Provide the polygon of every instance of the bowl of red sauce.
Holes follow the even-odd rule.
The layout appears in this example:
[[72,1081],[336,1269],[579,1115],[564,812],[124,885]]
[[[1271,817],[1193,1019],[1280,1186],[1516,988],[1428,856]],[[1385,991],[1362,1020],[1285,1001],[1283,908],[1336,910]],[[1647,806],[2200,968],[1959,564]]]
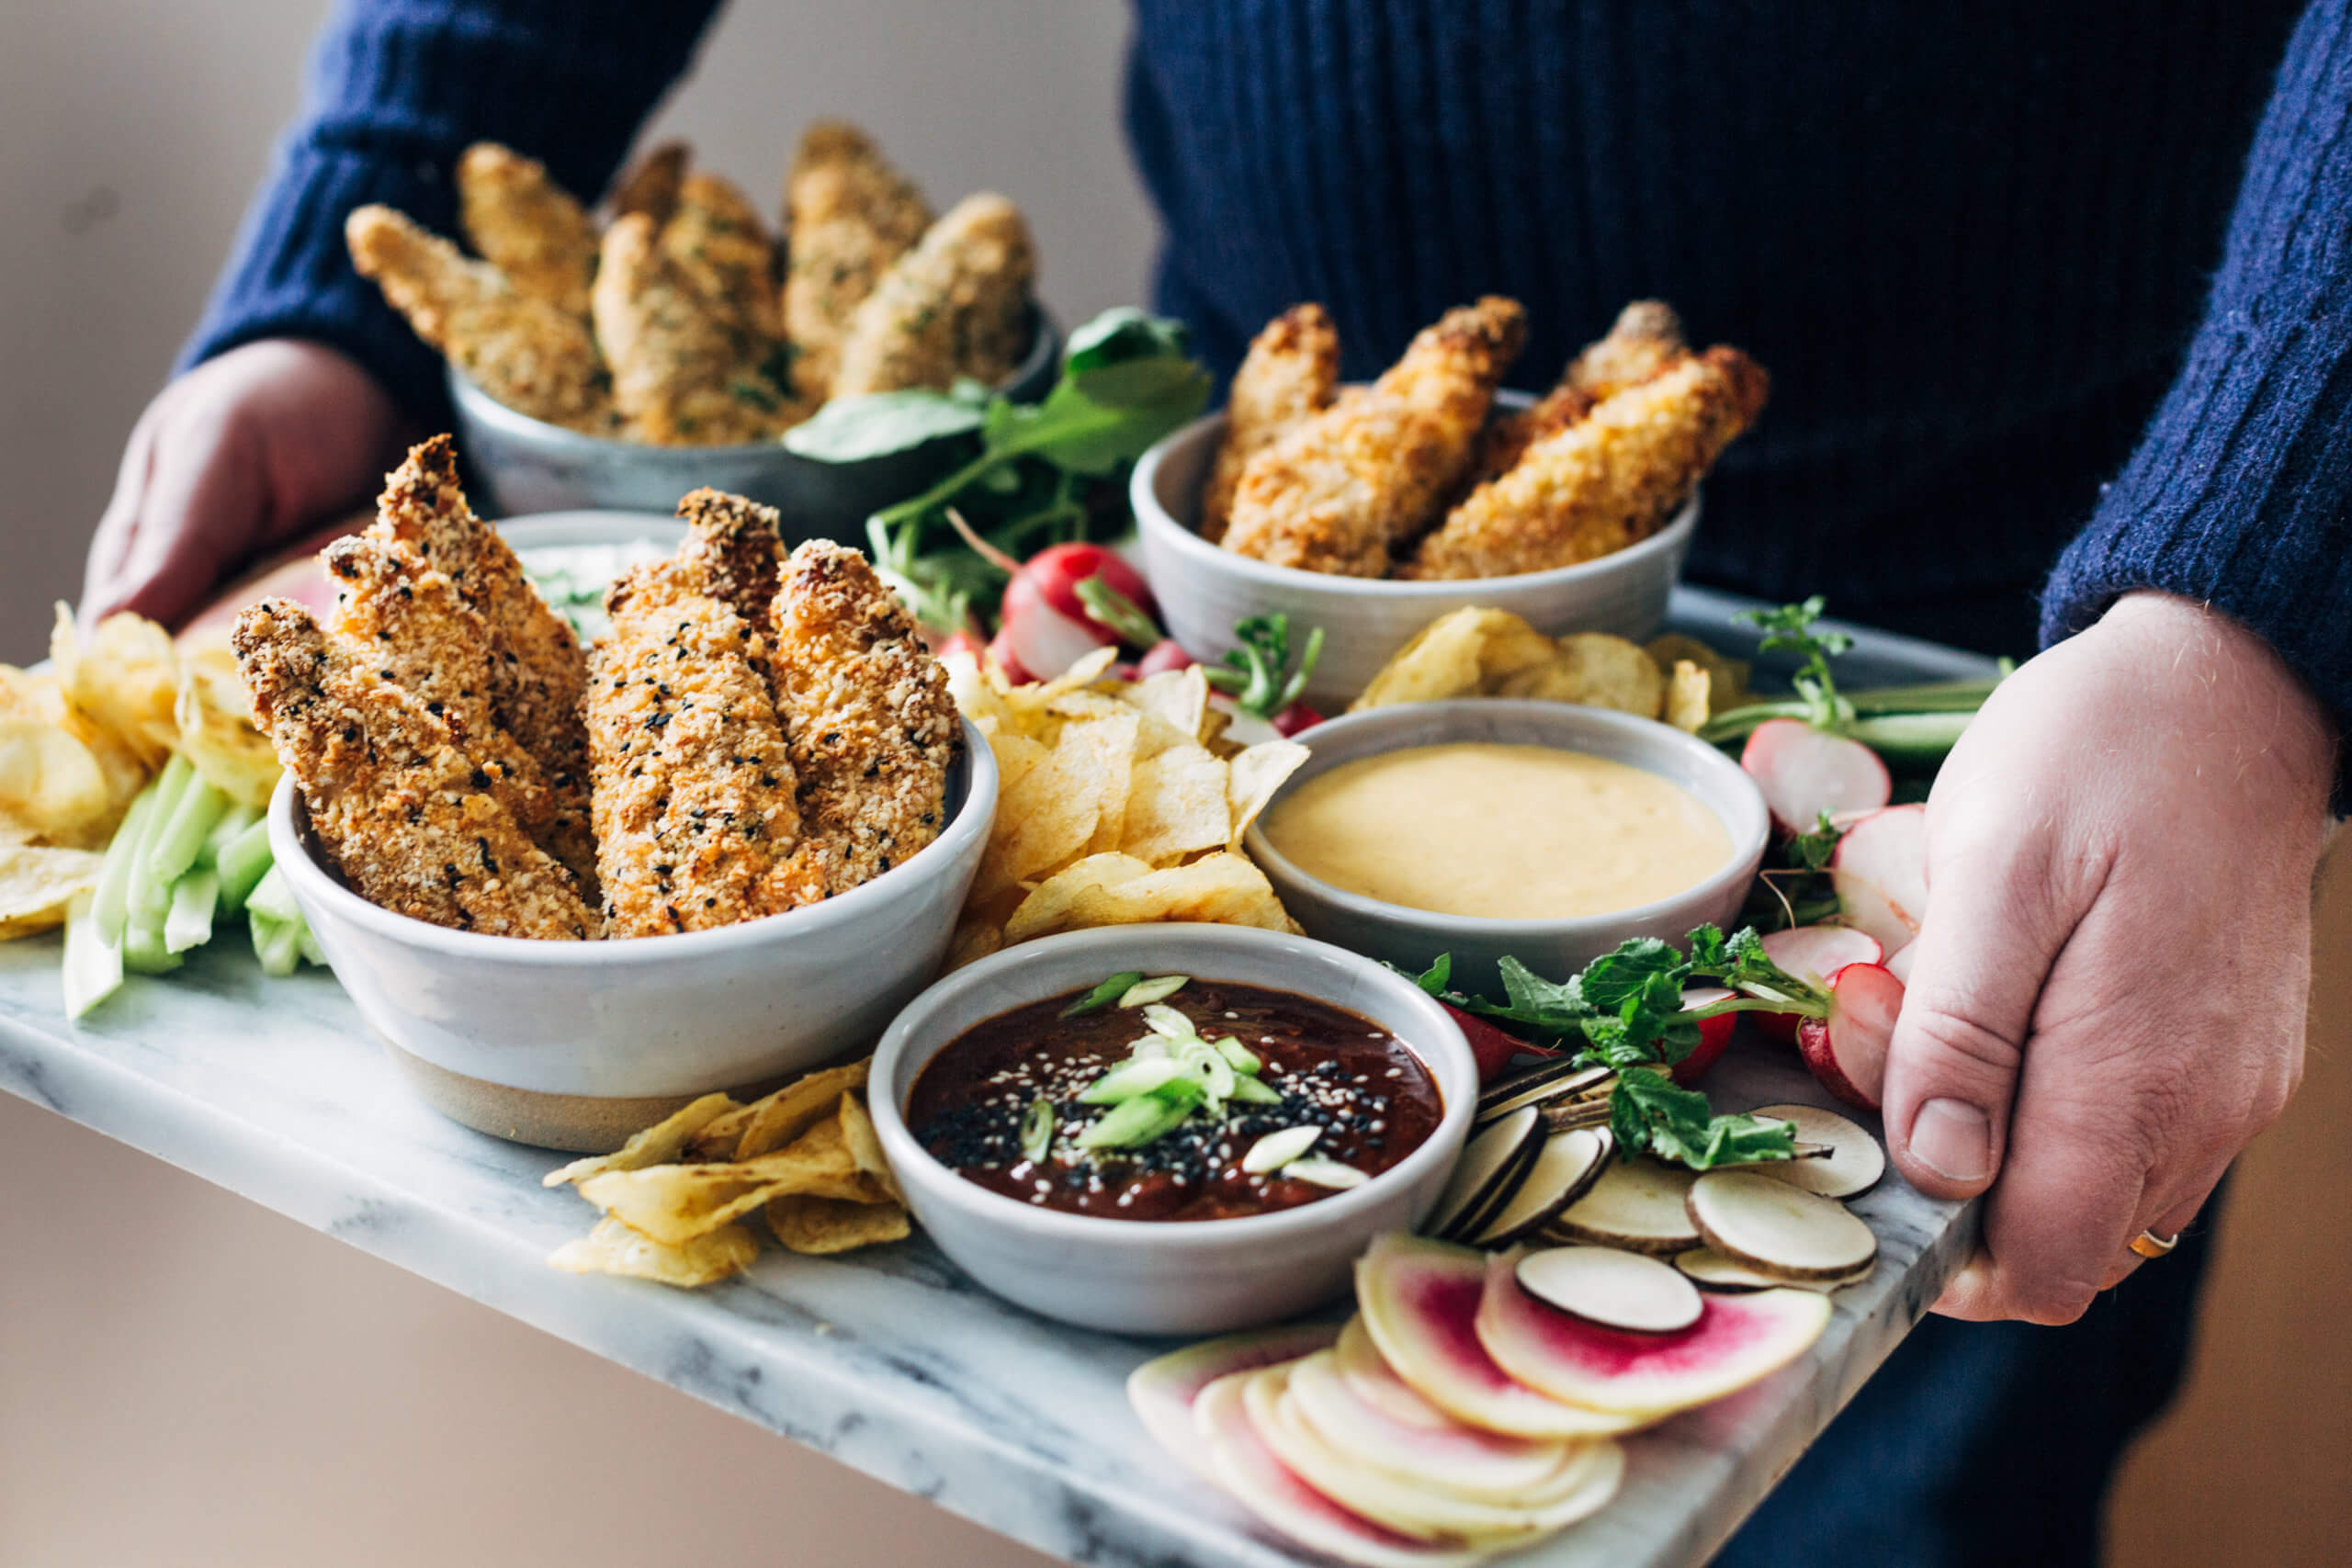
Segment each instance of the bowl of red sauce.
[[1140,1334],[1211,1334],[1293,1316],[1336,1297],[1373,1236],[1418,1224],[1443,1188],[1476,1107],[1476,1067],[1458,1026],[1411,981],[1362,956],[1301,937],[1236,926],[1167,924],[1078,931],[1007,950],[946,976],[911,1002],[882,1038],[874,1066],[873,1114],[887,1153],[923,1227],[952,1260],[994,1292],[1038,1313],[1093,1328]]

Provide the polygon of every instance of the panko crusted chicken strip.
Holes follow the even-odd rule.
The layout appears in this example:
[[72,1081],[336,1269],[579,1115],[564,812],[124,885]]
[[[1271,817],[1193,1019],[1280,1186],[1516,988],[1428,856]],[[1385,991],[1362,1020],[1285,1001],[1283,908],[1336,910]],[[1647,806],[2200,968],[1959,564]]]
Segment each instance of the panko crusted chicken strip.
[[302,792],[313,829],[353,889],[385,909],[453,929],[543,940],[583,940],[594,935],[599,923],[565,869],[532,841],[491,790],[483,771],[458,747],[449,725],[405,688],[379,678],[364,649],[328,637],[305,607],[290,600],[270,600],[243,611],[232,640],[259,723]]
[[1514,468],[1470,494],[1426,540],[1398,575],[1419,580],[1462,580],[1518,575],[1602,558],[1652,535],[1672,516],[1728,444],[1754,422],[1769,395],[1769,378],[1761,367],[1736,348],[1718,346],[1601,400],[1586,419],[1532,446]]
[[637,568],[615,584],[605,597],[611,629],[594,649],[587,708],[605,935],[621,938],[710,929],[776,912],[771,883],[780,863],[799,842],[795,778],[783,728],[759,655],[758,635],[726,603],[703,592],[689,566],[673,560]]
[[962,725],[942,665],[930,654],[911,618],[859,551],[825,540],[809,540],[792,550],[774,607],[773,660],[778,699],[798,781],[802,846],[782,870],[778,890],[789,903],[803,904],[846,891],[902,863],[936,839],[944,819],[947,772],[962,752]]
[[1515,300],[1491,296],[1456,310],[1418,334],[1402,357],[1371,387],[1350,394],[1292,430],[1247,463],[1222,547],[1270,563],[1331,574],[1378,577],[1387,574],[1393,551],[1409,543],[1467,469],[1490,409],[1495,386],[1524,342],[1524,313]]
[[709,308],[700,289],[661,246],[653,220],[640,214],[617,219],[606,231],[591,300],[596,337],[611,370],[612,398],[632,438],[657,445],[710,446],[765,440],[795,423],[807,412],[748,360],[742,333]]
[[667,221],[676,209],[692,150],[684,141],[673,140],[658,144],[623,173],[614,186],[609,201],[616,218],[639,213],[649,216],[657,225]]
[[702,298],[707,308],[743,338],[746,350],[769,348],[782,331],[774,249],[758,210],[737,186],[718,175],[698,170],[684,176],[673,209],[658,231],[660,247]]
[[577,877],[585,896],[594,898],[595,852],[590,826],[587,738],[582,716],[587,664],[572,627],[547,605],[500,535],[473,513],[458,480],[454,443],[444,434],[417,446],[388,480],[368,536],[403,549],[448,577],[488,630],[494,716],[537,762],[555,803],[546,845]]
[[456,175],[461,228],[476,253],[496,266],[519,292],[545,300],[576,318],[585,318],[597,255],[596,233],[582,204],[554,181],[543,164],[498,143],[486,141],[471,144],[457,162]]
[[1336,327],[1321,304],[1298,304],[1270,322],[1253,340],[1230,385],[1226,432],[1202,497],[1197,532],[1214,544],[1223,537],[1242,473],[1250,459],[1294,428],[1331,405],[1338,392],[1340,346]]
[[[764,629],[779,585],[784,554],[778,510],[705,486],[682,498],[675,512],[689,526],[677,552],[677,563],[695,590],[727,604],[748,626]],[[763,635],[760,663],[764,667],[768,649]]]
[[1624,307],[1606,335],[1585,347],[1566,367],[1557,384],[1529,408],[1494,416],[1485,431],[1465,491],[1503,474],[1517,463],[1530,446],[1583,420],[1602,399],[1658,375],[1689,355],[1679,315],[1661,300],[1637,300]]
[[377,282],[386,299],[417,333],[493,400],[531,417],[592,433],[609,434],[614,417],[605,375],[586,320],[515,287],[495,265],[470,259],[391,208],[370,204],[355,209],[345,221],[346,243],[356,271]]
[[1035,253],[1025,219],[1004,197],[983,192],[967,197],[931,226],[915,246],[892,264],[853,313],[841,341],[838,368],[830,392],[836,397],[916,388],[946,389],[960,376],[994,387],[1010,374],[1028,346],[1030,294],[1035,273]]
[[787,176],[785,202],[789,238],[786,277],[781,293],[785,332],[794,352],[793,378],[802,396],[820,403],[831,394],[841,340],[852,315],[888,268],[920,241],[933,217],[919,188],[890,164],[869,136],[843,121],[819,121],[805,130]]

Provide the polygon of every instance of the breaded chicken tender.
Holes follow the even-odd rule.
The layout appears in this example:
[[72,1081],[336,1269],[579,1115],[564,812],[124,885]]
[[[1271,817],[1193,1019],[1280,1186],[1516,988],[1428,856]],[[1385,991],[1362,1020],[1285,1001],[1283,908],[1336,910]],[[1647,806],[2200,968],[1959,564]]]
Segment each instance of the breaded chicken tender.
[[631,438],[657,445],[724,445],[764,440],[796,422],[803,411],[753,365],[746,362],[746,345],[740,333],[707,307],[699,289],[660,246],[651,219],[638,214],[617,220],[606,230],[592,303],[596,339],[611,369],[612,397]]
[[609,198],[615,218],[641,213],[650,218],[657,225],[666,222],[676,209],[691,152],[688,142],[672,139],[648,151],[616,180]]
[[778,887],[786,904],[803,904],[846,891],[905,861],[937,838],[945,815],[946,773],[962,752],[962,726],[942,665],[931,655],[910,617],[858,550],[814,539],[792,550],[775,603],[772,660],[799,792],[801,846],[782,872]]
[[819,121],[804,131],[787,176],[785,203],[788,231],[788,267],[781,297],[786,334],[794,351],[793,380],[803,397],[817,403],[831,396],[841,343],[851,316],[888,267],[920,241],[933,216],[918,187],[888,162],[871,138],[845,121]]
[[1587,418],[1533,446],[1512,469],[1474,491],[1421,546],[1400,577],[1455,580],[1509,576],[1597,559],[1652,535],[1682,503],[1727,444],[1752,424],[1766,400],[1770,380],[1761,367],[1733,347],[1718,346],[1600,401]]
[[658,230],[661,249],[700,296],[707,309],[744,339],[745,353],[772,344],[782,330],[774,248],[758,211],[737,186],[718,175],[700,170],[684,175],[673,213]]
[[687,535],[679,547],[677,559],[695,591],[723,602],[750,626],[764,628],[778,588],[784,554],[778,510],[707,487],[690,493],[679,502],[676,514],[689,525]]
[[1471,462],[1498,380],[1524,341],[1524,314],[1515,300],[1490,297],[1453,310],[1417,336],[1403,356],[1371,387],[1303,423],[1248,463],[1237,493],[1224,547],[1275,564],[1334,574],[1377,578],[1387,573],[1392,551],[1410,542]]
[[1596,402],[1659,376],[1690,355],[1680,317],[1664,300],[1635,300],[1623,309],[1606,335],[1585,347],[1566,369],[1562,385],[1576,388]]
[[724,603],[699,589],[690,570],[671,560],[636,569],[608,590],[605,604],[612,628],[594,649],[586,706],[594,774],[594,808],[606,936],[618,938],[709,929],[775,912],[770,878],[799,842],[795,776],[756,631]]
[[547,839],[553,853],[579,877],[584,896],[594,898],[594,850],[590,835],[586,732],[582,716],[586,661],[571,627],[545,604],[503,538],[473,513],[458,480],[454,443],[443,434],[412,449],[402,466],[389,478],[367,536],[400,546],[449,578],[489,630],[494,717],[535,759],[556,804]]
[[894,262],[854,313],[843,335],[831,394],[838,397],[920,387],[945,389],[960,376],[992,386],[1008,377],[1030,344],[1030,292],[1035,279],[1035,256],[1027,225],[1018,209],[1002,196],[980,192],[966,198],[926,231],[919,244]]
[[476,253],[497,267],[518,292],[545,300],[574,317],[585,317],[597,254],[596,234],[582,204],[555,183],[542,164],[495,142],[484,141],[469,146],[455,167],[461,227]]
[[1225,434],[1202,496],[1197,529],[1203,538],[1214,544],[1222,539],[1242,473],[1250,459],[1308,418],[1330,406],[1338,392],[1340,345],[1335,325],[1322,305],[1311,302],[1296,305],[1271,322],[1255,336],[1230,386]]
[[346,243],[357,272],[378,282],[388,301],[408,320],[413,330],[492,399],[526,415],[577,429],[605,433],[611,425],[611,405],[586,321],[514,287],[494,265],[469,259],[393,209],[373,204],[354,209],[345,223]]
[[353,889],[382,908],[443,926],[491,934],[553,940],[582,940],[593,934],[597,922],[567,871],[536,845],[491,791],[485,773],[459,749],[448,725],[405,688],[378,677],[364,649],[352,649],[324,633],[307,609],[291,600],[271,600],[245,610],[232,638],[258,724],[269,734],[282,763],[302,790],[313,829]]

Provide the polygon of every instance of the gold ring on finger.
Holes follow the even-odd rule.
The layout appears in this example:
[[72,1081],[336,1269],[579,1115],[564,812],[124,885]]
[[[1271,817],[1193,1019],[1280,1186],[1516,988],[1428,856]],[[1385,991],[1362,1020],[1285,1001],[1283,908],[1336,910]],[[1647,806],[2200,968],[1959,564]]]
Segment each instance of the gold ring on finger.
[[2143,1258],[2158,1259],[2165,1258],[2176,1249],[2180,1238],[2178,1235],[2167,1237],[2157,1235],[2153,1229],[2144,1229],[2129,1243],[2130,1250]]

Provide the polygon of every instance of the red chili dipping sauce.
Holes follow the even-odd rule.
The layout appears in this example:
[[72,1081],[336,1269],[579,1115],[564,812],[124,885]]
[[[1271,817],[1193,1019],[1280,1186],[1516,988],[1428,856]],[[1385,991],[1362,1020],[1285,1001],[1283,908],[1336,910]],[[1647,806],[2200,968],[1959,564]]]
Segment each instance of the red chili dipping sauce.
[[[1180,987],[1136,975],[1016,1009],[976,1025],[944,1047],[919,1074],[905,1112],[913,1137],[962,1178],[1017,1201],[1100,1218],[1196,1222],[1265,1213],[1329,1197],[1390,1168],[1427,1140],[1442,1116],[1442,1096],[1429,1072],[1412,1052],[1368,1019],[1302,996],[1245,985],[1185,976]],[[1123,979],[1158,998],[1148,1005],[1117,1005]]]

